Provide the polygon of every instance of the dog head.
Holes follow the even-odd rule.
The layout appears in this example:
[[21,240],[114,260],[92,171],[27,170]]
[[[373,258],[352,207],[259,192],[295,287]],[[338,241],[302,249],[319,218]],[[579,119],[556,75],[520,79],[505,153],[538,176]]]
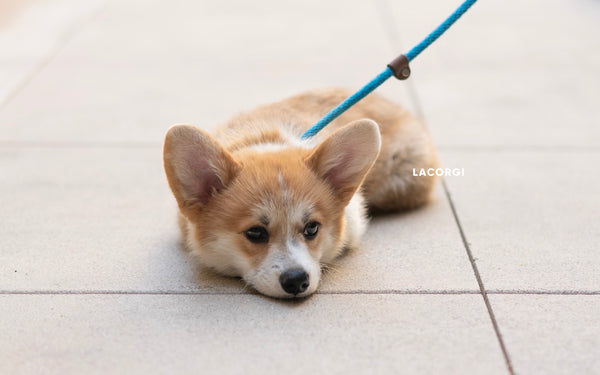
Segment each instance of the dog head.
[[375,160],[380,148],[380,137],[377,125],[371,120],[361,120],[350,124],[336,131],[312,149],[296,147],[272,147],[261,150],[250,147],[230,153],[205,131],[190,125],[175,125],[167,133],[164,148],[164,164],[169,184],[181,211],[187,220],[188,245],[204,264],[228,275],[240,276],[249,284],[263,294],[281,298],[310,295],[316,290],[320,280],[321,262],[333,259],[342,249],[345,209]]

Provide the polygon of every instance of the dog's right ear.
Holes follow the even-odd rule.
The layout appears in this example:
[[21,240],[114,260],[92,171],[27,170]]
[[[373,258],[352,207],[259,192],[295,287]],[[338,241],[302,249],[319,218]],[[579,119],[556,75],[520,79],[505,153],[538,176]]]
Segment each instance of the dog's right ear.
[[314,149],[306,161],[308,165],[317,175],[328,183],[338,197],[347,204],[357,190],[378,156],[381,146],[381,140],[378,125],[372,120],[365,119],[355,121],[337,130],[318,145]]
[[223,189],[233,178],[238,170],[239,166],[232,157],[216,140],[203,130],[191,125],[174,125],[168,131],[165,138],[163,153],[164,166],[169,185],[183,213],[200,208],[206,204],[214,193]]

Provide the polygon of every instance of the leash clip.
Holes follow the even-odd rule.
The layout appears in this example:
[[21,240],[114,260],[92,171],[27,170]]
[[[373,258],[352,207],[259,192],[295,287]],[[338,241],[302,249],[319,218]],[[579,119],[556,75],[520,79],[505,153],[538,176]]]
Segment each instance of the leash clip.
[[407,57],[403,54],[396,58],[386,66],[391,69],[395,77],[400,80],[404,80],[409,78],[411,71],[409,65],[409,61]]

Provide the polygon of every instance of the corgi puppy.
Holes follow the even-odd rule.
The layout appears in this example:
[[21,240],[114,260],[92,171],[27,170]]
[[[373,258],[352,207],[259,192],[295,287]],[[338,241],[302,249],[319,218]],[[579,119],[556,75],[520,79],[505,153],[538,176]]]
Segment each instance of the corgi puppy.
[[175,125],[168,130],[164,144],[164,165],[169,185],[180,208],[179,221],[184,244],[201,263],[225,275],[240,277],[260,293],[277,298],[304,297],[314,293],[319,285],[322,266],[331,262],[345,250],[358,247],[367,224],[366,213],[367,206],[374,212],[412,209],[427,203],[436,178],[432,176],[413,176],[412,168],[437,168],[437,158],[430,136],[421,122],[401,107],[377,95],[368,96],[335,120],[313,138],[301,141],[301,135],[331,109],[353,93],[342,89],[325,89],[307,92],[237,116],[211,134],[193,125]]

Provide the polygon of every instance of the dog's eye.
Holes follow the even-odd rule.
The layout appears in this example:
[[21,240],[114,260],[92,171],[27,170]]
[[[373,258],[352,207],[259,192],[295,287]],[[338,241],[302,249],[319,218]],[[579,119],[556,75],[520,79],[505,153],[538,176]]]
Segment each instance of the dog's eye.
[[244,232],[245,235],[248,240],[254,243],[263,243],[268,242],[268,238],[269,238],[266,228],[265,228],[261,226],[255,226],[248,229]]
[[307,239],[311,239],[315,237],[317,235],[319,227],[320,227],[320,223],[315,221],[314,221],[307,223],[304,229],[303,234]]

